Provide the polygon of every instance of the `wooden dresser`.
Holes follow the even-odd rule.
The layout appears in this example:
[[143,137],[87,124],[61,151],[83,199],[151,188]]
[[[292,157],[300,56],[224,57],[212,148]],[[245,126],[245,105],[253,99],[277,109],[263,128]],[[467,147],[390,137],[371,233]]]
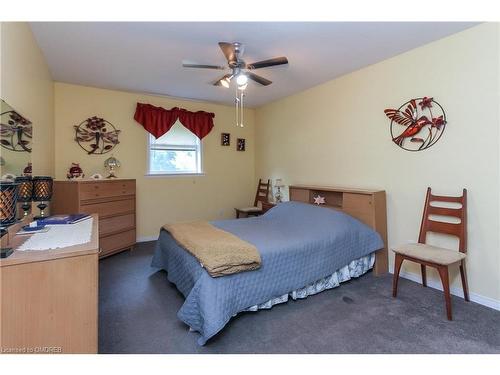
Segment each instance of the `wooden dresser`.
[[321,207],[327,207],[343,211],[369,226],[379,233],[386,247],[376,252],[376,258],[374,266],[374,275],[381,275],[388,272],[387,228],[386,207],[386,196],[385,191],[379,190],[367,190],[319,186],[297,185],[289,186],[289,196],[291,201],[298,201],[306,203],[314,204],[314,198],[319,195],[325,199],[325,203]]
[[[8,257],[0,260],[0,353],[15,354],[97,353],[98,347],[98,216],[93,214],[93,224],[90,242],[78,245],[54,249],[20,251],[16,250]],[[25,235],[21,236],[14,234],[26,223],[13,225],[9,230],[12,234],[5,245],[16,249],[29,237]]]
[[85,180],[63,181],[54,181],[53,196],[50,207],[52,214],[85,213],[97,213],[99,217],[99,239],[101,252],[100,257],[104,257],[133,247],[136,242],[136,184],[135,179],[109,179],[105,180]]

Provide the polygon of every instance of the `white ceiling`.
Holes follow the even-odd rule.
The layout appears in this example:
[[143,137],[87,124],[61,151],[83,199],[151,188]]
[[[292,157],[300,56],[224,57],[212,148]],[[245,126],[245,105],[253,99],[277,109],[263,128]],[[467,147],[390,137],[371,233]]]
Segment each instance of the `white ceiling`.
[[47,61],[54,80],[64,82],[106,88],[165,95],[232,104],[234,99],[234,90],[210,85],[225,71],[182,68],[183,60],[199,63],[221,65],[225,64],[225,59],[217,44],[220,41],[239,41],[245,44],[244,60],[249,63],[278,56],[288,56],[289,65],[260,69],[254,72],[273,81],[272,85],[265,87],[250,82],[247,92],[246,105],[255,107],[295,93],[353,71],[473,26],[476,23],[444,22],[433,23],[427,22],[376,23],[362,22],[299,23],[277,22],[268,23],[262,22],[224,23],[220,22],[184,23],[166,22],[159,23],[111,22],[68,23],[43,22],[30,25]]

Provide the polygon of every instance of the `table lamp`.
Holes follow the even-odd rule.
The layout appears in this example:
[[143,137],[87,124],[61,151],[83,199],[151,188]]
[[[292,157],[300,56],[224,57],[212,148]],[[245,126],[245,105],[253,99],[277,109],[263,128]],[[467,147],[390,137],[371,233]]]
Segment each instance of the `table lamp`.
[[22,207],[23,211],[23,217],[26,217],[31,207],[31,203],[33,199],[33,181],[31,176],[23,176],[21,177],[16,177],[15,182],[19,184],[18,191],[18,201],[23,203],[21,207]]
[[285,186],[282,179],[276,179],[275,181],[275,185],[274,185],[277,189],[275,196],[276,203],[280,203],[282,202],[282,198],[281,189],[282,188]]
[[115,172],[115,168],[119,168],[121,165],[119,161],[113,156],[112,156],[105,160],[104,165],[109,171],[109,175],[105,178],[116,178]]
[[0,184],[0,226],[8,226],[16,221],[17,211],[18,183],[12,182],[6,182],[2,181]]
[[52,177],[44,176],[37,176],[33,178],[33,201],[40,202],[37,206],[40,210],[40,214],[38,218],[42,218],[46,216],[44,211],[47,206],[46,202],[50,201],[52,195],[52,191],[53,181]]

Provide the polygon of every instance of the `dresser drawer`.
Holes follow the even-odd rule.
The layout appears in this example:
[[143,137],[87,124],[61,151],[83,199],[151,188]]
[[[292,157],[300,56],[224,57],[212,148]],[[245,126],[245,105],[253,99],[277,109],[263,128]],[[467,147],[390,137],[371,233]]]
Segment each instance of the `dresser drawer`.
[[120,199],[122,200],[117,200],[99,203],[89,204],[85,204],[81,206],[80,211],[83,213],[95,213],[99,214],[99,219],[101,220],[105,219],[110,216],[123,214],[127,214],[135,211],[135,199]]
[[92,199],[112,197],[130,195],[135,195],[135,181],[105,181],[107,182],[102,182],[86,183],[82,184],[80,190],[80,200],[87,200]]
[[108,255],[118,250],[133,246],[136,242],[136,235],[135,228],[131,230],[127,231],[108,236],[102,237],[99,239],[99,243],[101,251],[100,257]]
[[105,236],[111,233],[126,229],[135,228],[135,214],[128,214],[126,215],[116,216],[103,219],[99,220],[99,232],[100,236]]

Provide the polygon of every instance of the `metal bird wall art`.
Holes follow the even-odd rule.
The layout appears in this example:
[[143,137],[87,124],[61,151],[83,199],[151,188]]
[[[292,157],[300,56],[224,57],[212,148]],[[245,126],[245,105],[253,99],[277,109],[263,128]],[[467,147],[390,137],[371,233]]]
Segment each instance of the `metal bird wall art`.
[[384,112],[391,121],[390,126],[391,137],[393,142],[400,147],[408,151],[422,151],[432,146],[441,138],[446,126],[446,115],[442,106],[431,97],[423,97],[409,100],[397,109],[385,109]]

